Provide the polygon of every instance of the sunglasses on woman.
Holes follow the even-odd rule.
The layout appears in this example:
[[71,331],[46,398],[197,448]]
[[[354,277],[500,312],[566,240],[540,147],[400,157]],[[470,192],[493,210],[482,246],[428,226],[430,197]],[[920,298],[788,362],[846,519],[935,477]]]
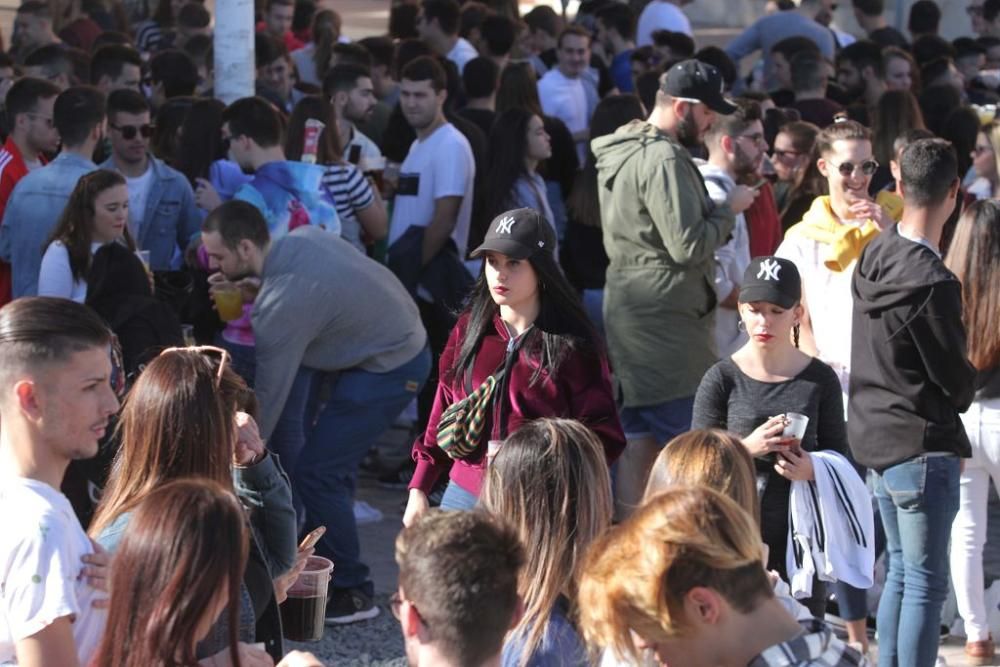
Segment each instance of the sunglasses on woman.
[[121,133],[124,139],[131,140],[135,138],[138,133],[144,138],[150,138],[154,130],[154,126],[151,124],[135,125],[120,125],[109,124],[109,127]]
[[861,172],[864,176],[872,176],[879,166],[878,162],[872,159],[856,164],[849,161],[836,165],[832,165],[843,177],[848,178],[855,174],[859,168]]
[[215,380],[216,390],[220,387],[226,364],[230,362],[230,355],[228,351],[222,348],[207,345],[205,346],[175,347],[166,348],[160,352],[160,356],[170,353],[193,353],[209,357],[218,357],[218,367]]

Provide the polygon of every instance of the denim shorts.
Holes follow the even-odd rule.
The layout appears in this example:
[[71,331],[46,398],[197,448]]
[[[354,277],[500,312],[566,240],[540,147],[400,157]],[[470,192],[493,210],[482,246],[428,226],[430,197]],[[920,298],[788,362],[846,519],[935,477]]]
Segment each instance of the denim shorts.
[[690,430],[691,426],[694,398],[691,396],[647,406],[633,407],[619,407],[619,414],[622,427],[627,440],[634,440],[652,437],[662,446],[678,435]]

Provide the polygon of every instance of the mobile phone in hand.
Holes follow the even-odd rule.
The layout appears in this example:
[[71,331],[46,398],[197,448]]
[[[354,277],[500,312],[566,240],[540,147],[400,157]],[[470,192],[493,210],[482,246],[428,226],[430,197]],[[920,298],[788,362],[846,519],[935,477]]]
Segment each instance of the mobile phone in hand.
[[325,533],[327,528],[324,526],[320,526],[312,531],[304,538],[299,546],[299,550],[305,551],[314,547]]

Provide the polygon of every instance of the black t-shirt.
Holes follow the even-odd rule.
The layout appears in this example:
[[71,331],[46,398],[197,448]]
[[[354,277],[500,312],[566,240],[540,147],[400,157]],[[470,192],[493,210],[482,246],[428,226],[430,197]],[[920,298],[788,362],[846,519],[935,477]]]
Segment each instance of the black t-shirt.
[[491,110],[465,107],[456,113],[471,122],[481,129],[486,137],[488,138],[496,116],[495,112]]

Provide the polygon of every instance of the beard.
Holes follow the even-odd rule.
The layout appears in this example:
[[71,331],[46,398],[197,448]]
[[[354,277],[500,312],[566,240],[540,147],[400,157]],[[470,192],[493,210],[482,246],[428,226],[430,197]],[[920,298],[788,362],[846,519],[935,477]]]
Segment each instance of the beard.
[[694,148],[700,146],[702,142],[701,131],[694,118],[693,110],[689,108],[684,117],[680,119],[676,132],[677,141],[687,148]]
[[759,178],[760,161],[761,154],[759,153],[754,157],[750,157],[748,153],[742,149],[738,142],[733,144],[735,148],[732,169],[736,182],[741,183],[755,183]]

